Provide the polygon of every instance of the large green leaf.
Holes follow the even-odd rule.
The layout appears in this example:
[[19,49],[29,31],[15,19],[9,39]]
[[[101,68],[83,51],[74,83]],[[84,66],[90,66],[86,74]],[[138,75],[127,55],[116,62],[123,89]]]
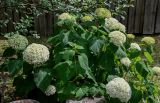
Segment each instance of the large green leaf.
[[142,91],[139,90],[135,88],[134,84],[132,83],[130,83],[130,86],[132,90],[132,95],[130,101],[130,103],[139,103],[141,101],[142,97]]
[[146,78],[147,74],[148,76],[149,70],[146,65],[143,61],[138,61],[136,64],[136,69],[142,77]]
[[79,88],[78,89],[76,92],[76,98],[81,99],[83,97],[88,95],[89,87],[88,86],[84,86]]
[[96,84],[96,82],[95,78],[88,64],[88,56],[87,58],[86,54],[83,53],[79,55],[78,58],[79,63],[81,67],[85,70],[86,74],[87,75],[89,79],[92,79]]
[[62,59],[66,60],[70,60],[75,54],[75,51],[73,50],[67,50],[60,52],[60,55],[62,55]]
[[91,45],[90,49],[95,55],[99,54],[100,51],[104,42],[103,40],[97,39],[99,40],[95,40],[93,44]]
[[47,69],[42,69],[40,70],[34,74],[34,80],[37,87],[43,91],[45,91],[50,84],[52,79],[51,72],[51,70]]
[[153,63],[154,60],[153,59],[150,53],[148,52],[144,52],[144,54],[147,60],[151,63]]
[[9,60],[8,65],[8,70],[12,75],[16,75],[20,70],[22,70],[23,65],[23,61],[21,60]]
[[61,62],[54,67],[54,74],[53,74],[58,81],[61,81],[66,82],[72,77],[71,73],[74,73],[74,70],[73,72],[71,68],[70,70],[70,67],[72,63],[71,61],[64,61],[66,62]]
[[[102,78],[106,80],[107,79],[106,75],[107,76],[105,72],[107,72],[107,74],[112,75],[116,75],[115,64],[114,58],[114,54],[109,51],[105,51],[107,52],[102,53],[98,62],[99,62],[100,66],[104,69],[103,73],[105,73],[104,76],[105,74],[105,78]],[[101,73],[100,75],[102,75]]]
[[119,47],[116,53],[116,54],[118,57],[120,59],[127,56],[126,52],[121,49],[123,48]]
[[57,90],[58,96],[60,101],[63,102],[74,97],[76,93],[77,88],[75,84],[71,83],[67,83],[63,85],[61,84],[63,83],[57,83],[56,88],[57,86]]
[[69,42],[69,37],[70,31],[67,31],[69,32],[63,33],[64,38],[63,36],[63,43],[66,44]]
[[74,49],[78,49],[79,50],[84,49],[84,47],[78,44],[72,42],[68,42],[70,46],[74,48]]

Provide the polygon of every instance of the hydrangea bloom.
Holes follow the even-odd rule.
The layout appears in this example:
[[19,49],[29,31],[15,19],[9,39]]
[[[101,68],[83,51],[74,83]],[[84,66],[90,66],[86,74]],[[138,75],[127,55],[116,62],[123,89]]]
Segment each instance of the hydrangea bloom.
[[119,31],[114,31],[109,34],[110,39],[110,43],[111,41],[114,45],[119,46],[124,45],[122,44],[126,42],[126,38],[125,34],[124,34]]
[[114,98],[118,98],[121,102],[125,102],[126,103],[130,100],[132,92],[131,89],[129,85],[123,78],[118,77],[114,79],[109,82],[106,86],[107,95],[108,93],[110,97]]
[[127,38],[130,39],[135,39],[135,35],[131,34],[127,34]]
[[23,50],[27,47],[28,43],[28,41],[26,37],[18,34],[16,34],[12,36],[8,39],[9,46],[16,50]]
[[156,67],[158,66],[152,68],[153,72],[157,75],[160,75],[160,67]]
[[140,46],[136,43],[131,43],[130,48],[132,50],[136,50],[141,51],[141,50]]
[[120,31],[125,32],[126,30],[125,26],[119,22],[119,21],[114,18],[106,18],[105,21],[105,27],[109,29],[110,30],[116,30]]
[[144,37],[144,39],[143,37],[141,41],[147,44],[147,45],[151,45],[155,44],[155,39],[152,37]]
[[28,62],[30,64],[39,65],[45,63],[49,58],[49,51],[47,47],[43,45],[34,43],[31,44],[27,47],[23,53],[23,57],[24,61]]
[[9,46],[7,41],[5,40],[0,40],[0,56],[2,56],[4,52]]
[[126,66],[127,67],[129,67],[131,63],[130,59],[126,57],[124,58],[123,58],[120,60],[122,64]]
[[97,8],[95,11],[96,15],[100,18],[110,18],[111,17],[111,13],[108,9],[104,8]]
[[61,20],[71,20],[75,21],[75,18],[71,15],[68,13],[61,13],[63,14],[59,15],[58,19]]
[[56,91],[56,87],[52,85],[49,85],[46,90],[45,93],[48,97],[49,96],[54,95]]
[[82,17],[81,21],[82,19],[82,22],[92,21],[93,19],[93,17],[88,15],[83,17]]

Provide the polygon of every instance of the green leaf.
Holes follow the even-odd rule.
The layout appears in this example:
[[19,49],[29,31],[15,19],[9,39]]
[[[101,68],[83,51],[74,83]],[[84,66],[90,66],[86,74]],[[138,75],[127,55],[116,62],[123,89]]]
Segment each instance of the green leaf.
[[95,40],[93,44],[91,45],[90,50],[96,55],[100,53],[100,48],[101,50],[103,43],[104,45],[104,41],[102,40]]
[[51,37],[46,41],[49,43],[54,44],[52,45],[57,45],[59,42],[60,35],[55,35],[57,36]]
[[129,57],[132,59],[137,57],[140,56],[140,51],[136,50],[133,50],[129,51]]
[[65,60],[69,60],[70,59],[75,55],[75,51],[73,50],[66,50],[62,52],[59,53],[61,54],[63,59]]
[[62,85],[60,84],[62,83],[57,83],[56,88],[57,86],[57,90],[58,96],[60,101],[63,102],[67,100],[68,99],[70,99],[74,97],[76,93],[77,88],[76,85],[72,84],[74,83],[69,83]]
[[140,61],[139,60],[136,64],[136,69],[142,77],[146,78],[149,72],[149,70],[144,62]]
[[127,56],[126,52],[121,49],[121,47],[119,47],[116,53],[116,54],[118,57],[120,59]]
[[63,43],[66,44],[69,42],[69,37],[70,31],[67,31],[69,32],[63,33],[64,38],[63,36]]
[[8,63],[8,67],[7,67],[9,72],[14,76],[14,75],[18,74],[19,71],[22,70],[23,65],[23,61],[19,60],[10,60]]
[[144,52],[144,54],[147,60],[151,63],[153,63],[154,60],[153,59],[150,53],[148,52]]
[[84,49],[84,47],[75,43],[71,42],[69,42],[69,45],[74,48],[79,50]]
[[54,67],[54,74],[55,78],[59,81],[67,82],[72,76],[71,73],[73,72],[74,73],[74,71],[71,70],[73,69],[70,69],[70,67],[72,63],[71,61],[64,61],[66,62],[61,62]]
[[80,99],[85,96],[86,96],[89,90],[89,87],[88,86],[84,86],[80,88],[76,91],[76,98]]
[[78,60],[80,65],[85,71],[89,79],[91,79],[96,83],[95,77],[94,76],[90,68],[89,69],[88,60],[88,56],[87,58],[86,54],[82,53],[82,54],[78,56]]
[[[43,69],[39,70],[38,72],[36,72],[34,76],[34,80],[36,84],[36,86],[44,92],[50,84],[52,79],[51,72],[51,70],[47,69]],[[40,69],[39,67],[38,69]]]
[[130,84],[132,91],[132,95],[130,101],[130,103],[139,103],[141,101],[142,97],[142,91],[139,90],[134,87],[133,83],[130,83]]

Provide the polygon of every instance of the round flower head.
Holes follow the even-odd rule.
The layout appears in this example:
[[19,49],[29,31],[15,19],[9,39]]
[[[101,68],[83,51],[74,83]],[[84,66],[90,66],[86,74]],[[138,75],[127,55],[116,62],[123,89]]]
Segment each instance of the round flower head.
[[[118,22],[119,27],[117,27],[117,31],[118,30],[125,33],[126,32],[126,28],[123,24],[119,23]],[[115,28],[115,30],[116,30],[116,29]]]
[[111,13],[108,9],[104,8],[97,8],[95,11],[96,15],[100,18],[110,18],[111,17]]
[[125,26],[119,22],[119,21],[114,18],[106,18],[105,21],[105,27],[109,29],[110,30],[117,30],[123,32],[127,31],[126,30]]
[[119,46],[123,45],[126,41],[126,37],[125,34],[124,34],[119,31],[114,31],[109,34],[110,39],[110,43],[111,41],[114,45]]
[[121,102],[125,102],[126,103],[130,100],[132,92],[131,89],[129,85],[123,78],[118,77],[114,79],[109,82],[106,86],[107,95],[108,93],[110,97],[114,98],[118,98]]
[[136,50],[141,51],[141,50],[140,46],[136,43],[131,43],[130,48],[132,50]]
[[31,44],[27,47],[23,53],[23,57],[24,61],[28,62],[29,64],[38,65],[45,63],[49,58],[49,51],[47,47],[43,45],[39,44],[31,43],[33,44]]
[[153,67],[152,69],[153,71],[156,75],[160,75],[160,67]]
[[144,39],[143,37],[141,41],[148,45],[152,45],[155,44],[155,39],[152,37],[144,37]]
[[46,90],[45,93],[48,97],[49,96],[54,95],[56,91],[56,87],[52,85],[49,85]]
[[75,21],[75,18],[71,15],[68,13],[61,13],[63,14],[59,15],[58,19],[61,20],[71,20]]
[[82,17],[81,21],[82,19],[82,22],[92,21],[93,19],[93,17],[88,15],[83,17]]
[[27,47],[28,43],[28,41],[26,37],[18,34],[16,34],[12,36],[8,39],[8,42],[9,46],[16,50],[23,50]]
[[5,40],[0,40],[0,56],[3,56],[4,51],[9,47],[8,42]]
[[123,58],[120,60],[122,64],[126,66],[127,67],[129,67],[131,63],[130,59],[126,57],[124,58]]
[[127,34],[127,38],[130,39],[135,39],[135,35],[131,34]]

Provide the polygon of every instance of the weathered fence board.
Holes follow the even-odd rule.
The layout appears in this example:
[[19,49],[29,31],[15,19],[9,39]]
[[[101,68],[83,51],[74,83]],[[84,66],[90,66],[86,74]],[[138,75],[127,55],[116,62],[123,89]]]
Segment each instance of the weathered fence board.
[[157,15],[156,18],[155,26],[156,24],[155,29],[155,33],[160,33],[160,0],[158,0]]
[[[126,9],[127,13],[125,21],[119,18],[119,19],[122,23],[126,25],[127,31],[128,33],[145,34],[149,34],[160,33],[160,0],[135,0],[135,7]],[[34,29],[40,34],[44,36],[48,36],[52,34],[53,34],[54,30],[55,22],[55,18],[54,14],[44,13],[44,14],[40,16],[35,18],[34,23]],[[19,22],[20,18],[24,16],[24,12],[21,11],[21,10],[17,12],[14,8],[10,9],[11,10],[4,8],[0,7],[0,12],[4,12],[5,11],[9,14],[10,20],[7,26],[0,29],[0,32],[3,33],[9,32],[14,30],[14,26],[12,22]],[[6,17],[7,16],[1,15],[0,16],[0,20],[4,20]],[[33,4],[34,3],[38,3],[36,2],[40,0],[31,0]],[[26,11],[27,13],[27,10]]]
[[143,23],[144,19],[143,14],[144,16],[144,11],[145,7],[144,9],[145,5],[145,0],[137,0],[135,8],[136,9],[135,14],[135,18],[134,29],[134,33],[142,33],[143,31]]
[[[135,17],[134,19],[135,12],[135,8],[129,8],[128,16],[129,17],[125,19],[128,19],[128,25],[125,25],[128,27],[128,31],[129,33],[133,33],[134,31],[134,25]],[[135,0],[135,4],[136,6],[136,1],[138,0]]]
[[146,0],[145,9],[144,21],[143,32],[145,34],[153,34],[154,33],[155,25],[156,14],[157,2],[159,0]]

